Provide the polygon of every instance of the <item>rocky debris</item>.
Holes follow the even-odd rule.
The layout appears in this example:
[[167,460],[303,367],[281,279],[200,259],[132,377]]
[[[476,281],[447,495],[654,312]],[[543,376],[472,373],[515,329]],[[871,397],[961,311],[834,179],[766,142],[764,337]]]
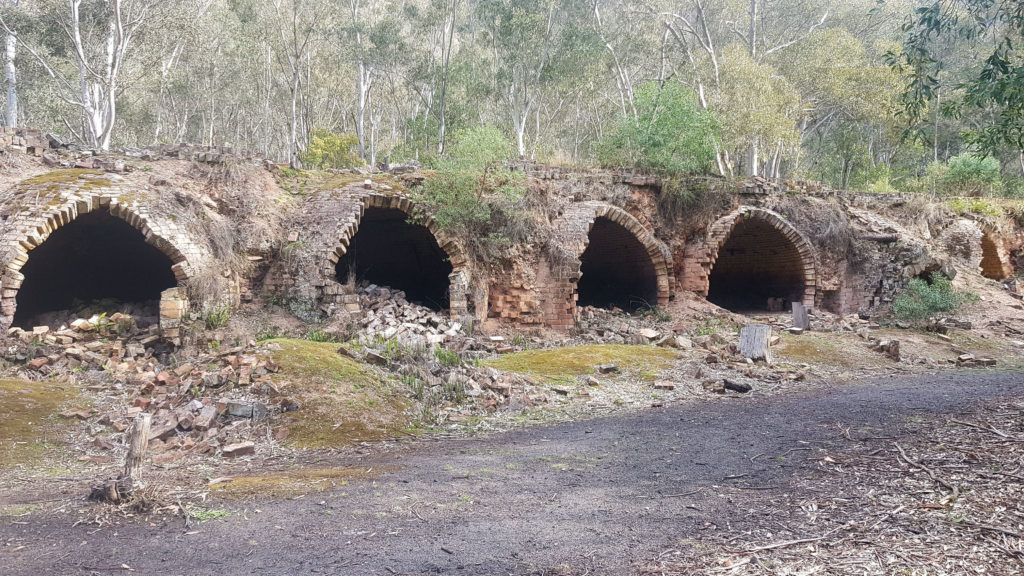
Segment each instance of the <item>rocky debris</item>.
[[675,383],[668,381],[657,381],[653,384],[654,390],[674,390],[676,387]]
[[895,339],[889,340],[879,340],[872,338],[872,349],[882,353],[891,359],[897,362],[901,361],[900,345],[900,341]]
[[54,330],[44,325],[28,331],[15,328],[10,331],[12,345],[4,352],[8,361],[23,362],[28,372],[18,373],[22,378],[38,372],[38,377],[62,378],[97,393],[122,400],[107,404],[97,412],[81,410],[65,413],[65,417],[88,421],[94,432],[93,447],[116,446],[131,421],[139,414],[152,414],[150,453],[156,463],[171,463],[183,453],[215,454],[224,446],[250,441],[254,423],[291,407],[268,401],[279,392],[273,376],[279,370],[264,350],[253,345],[197,355],[188,362],[174,362],[154,329],[139,329],[129,315],[115,314],[74,320]]
[[599,374],[604,374],[619,373],[619,367],[614,364],[603,364],[596,366],[596,369]]
[[986,357],[977,357],[973,354],[966,353],[958,356],[955,361],[955,365],[962,367],[989,367],[997,365],[997,360]]
[[731,390],[740,393],[747,393],[752,390],[752,386],[749,384],[729,379],[724,379],[722,383],[725,389]]
[[222,454],[226,457],[237,457],[255,454],[255,444],[251,441],[241,442],[227,445],[222,448]]

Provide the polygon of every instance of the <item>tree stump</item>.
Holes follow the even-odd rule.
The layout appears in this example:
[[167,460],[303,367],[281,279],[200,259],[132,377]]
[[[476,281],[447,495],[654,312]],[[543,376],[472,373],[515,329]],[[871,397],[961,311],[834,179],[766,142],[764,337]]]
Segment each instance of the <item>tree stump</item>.
[[792,302],[793,326],[805,331],[809,330],[810,324],[807,310],[801,302]]
[[762,360],[768,363],[772,362],[770,347],[770,342],[772,331],[771,326],[760,324],[753,324],[742,327],[740,335],[739,348],[740,352],[744,357],[755,361]]
[[102,485],[93,488],[89,499],[116,503],[121,502],[137,489],[142,487],[141,478],[142,463],[147,449],[151,426],[151,414],[140,414],[136,417],[130,430],[128,448],[122,473],[118,478],[109,480]]

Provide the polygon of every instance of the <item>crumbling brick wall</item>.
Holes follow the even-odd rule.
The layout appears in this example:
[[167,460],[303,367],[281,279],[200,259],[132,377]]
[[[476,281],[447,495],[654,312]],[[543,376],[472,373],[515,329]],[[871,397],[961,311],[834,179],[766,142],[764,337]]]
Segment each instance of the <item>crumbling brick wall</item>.
[[[208,241],[207,230],[195,219],[186,217],[185,205],[180,202],[161,202],[156,200],[160,192],[139,187],[116,175],[80,170],[69,170],[49,173],[26,180],[3,194],[0,206],[0,271],[0,325],[6,328],[12,323],[17,306],[17,294],[24,280],[21,270],[31,256],[32,250],[44,243],[53,232],[84,214],[101,209],[123,220],[141,232],[146,242],[168,256],[172,263],[172,271],[180,289],[166,292],[167,303],[160,308],[168,313],[161,317],[161,324],[169,337],[175,338],[180,321],[186,312],[184,292],[189,280],[206,271],[219,269]],[[229,301],[237,300],[237,284],[225,276],[225,293]]]
[[427,228],[447,256],[452,267],[448,282],[451,317],[459,318],[468,315],[471,274],[471,264],[460,242],[452,235],[440,229],[430,217],[417,213],[413,199],[389,184],[368,180],[337,189],[313,191],[295,201],[284,224],[288,241],[282,248],[280,261],[274,266],[265,284],[267,290],[280,294],[300,303],[300,307],[292,310],[309,315],[308,321],[322,314],[331,315],[342,309],[354,312],[358,310],[358,298],[336,280],[336,264],[346,253],[351,240],[356,234],[365,211],[370,208],[397,209]]

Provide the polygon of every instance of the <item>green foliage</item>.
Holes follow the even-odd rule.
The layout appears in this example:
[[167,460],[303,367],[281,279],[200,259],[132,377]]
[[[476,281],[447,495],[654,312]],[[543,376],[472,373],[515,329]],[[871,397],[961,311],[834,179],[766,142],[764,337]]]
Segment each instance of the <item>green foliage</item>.
[[1003,212],[1001,207],[993,202],[983,198],[953,198],[946,203],[952,211],[960,215],[971,214],[976,214],[994,217],[1002,216]]
[[462,358],[458,353],[438,346],[434,350],[435,356],[443,367],[454,368],[462,365]]
[[[901,100],[902,112],[910,129],[921,137],[941,93],[943,97],[942,116],[958,120],[973,113],[980,120],[976,123],[965,123],[964,139],[986,153],[996,153],[1005,145],[1017,150],[1024,149],[1024,69],[1021,62],[1024,57],[1024,13],[1018,0],[939,0],[915,10],[913,16],[902,28],[905,36],[901,50],[888,53],[890,64],[906,78]],[[959,49],[980,50],[957,74],[963,79],[951,86],[942,73],[956,58],[951,42],[962,40]]]
[[715,155],[718,125],[712,113],[699,108],[694,92],[676,82],[670,82],[662,86],[650,81],[636,91],[637,118],[628,117],[620,121],[619,126],[597,145],[599,162],[607,166],[631,166],[675,173],[691,173],[706,172],[712,167]]
[[456,169],[469,172],[482,172],[496,167],[502,163],[509,161],[513,157],[514,151],[511,141],[499,130],[493,126],[485,125],[459,131],[455,136],[455,143],[452,148],[449,160]]
[[472,242],[485,242],[497,239],[494,235],[495,221],[501,217],[507,218],[516,203],[522,199],[526,191],[523,173],[511,171],[503,165],[511,158],[513,149],[509,140],[497,128],[482,126],[458,132],[448,156],[440,161],[437,171],[424,181],[422,190],[415,194],[417,202],[423,210],[431,214],[435,223],[443,230],[459,233]]
[[198,506],[188,505],[185,508],[190,518],[200,523],[210,520],[224,518],[230,516],[230,512],[226,510],[222,509],[203,508]]
[[948,191],[954,194],[968,196],[977,196],[987,192],[991,193],[1000,183],[1000,166],[999,161],[991,157],[980,157],[970,154],[962,154],[949,160],[944,179]]
[[962,304],[977,300],[976,296],[970,293],[955,290],[948,278],[940,274],[934,274],[927,280],[920,278],[913,278],[904,290],[900,292],[891,305],[891,311],[897,319],[908,321],[920,321],[925,320],[940,313],[956,311]]
[[231,314],[230,307],[224,306],[207,311],[204,317],[204,321],[207,329],[212,330],[224,327],[228,324]]
[[341,134],[318,128],[314,128],[306,151],[299,155],[301,161],[307,166],[312,168],[325,169],[331,168],[338,169],[352,168],[364,165],[358,154],[358,138],[355,134],[347,133]]

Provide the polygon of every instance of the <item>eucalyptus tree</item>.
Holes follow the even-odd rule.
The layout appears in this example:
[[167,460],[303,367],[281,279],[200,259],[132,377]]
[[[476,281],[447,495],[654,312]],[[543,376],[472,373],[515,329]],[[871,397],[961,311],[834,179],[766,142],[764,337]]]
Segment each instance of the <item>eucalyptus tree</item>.
[[34,46],[18,40],[39,63],[57,86],[61,100],[78,111],[75,122],[65,116],[63,120],[65,127],[80,140],[103,150],[108,149],[117,123],[117,99],[126,88],[125,71],[131,66],[138,44],[147,32],[159,27],[177,8],[178,0],[41,0],[38,5],[40,22],[61,34],[45,38],[45,44]]

